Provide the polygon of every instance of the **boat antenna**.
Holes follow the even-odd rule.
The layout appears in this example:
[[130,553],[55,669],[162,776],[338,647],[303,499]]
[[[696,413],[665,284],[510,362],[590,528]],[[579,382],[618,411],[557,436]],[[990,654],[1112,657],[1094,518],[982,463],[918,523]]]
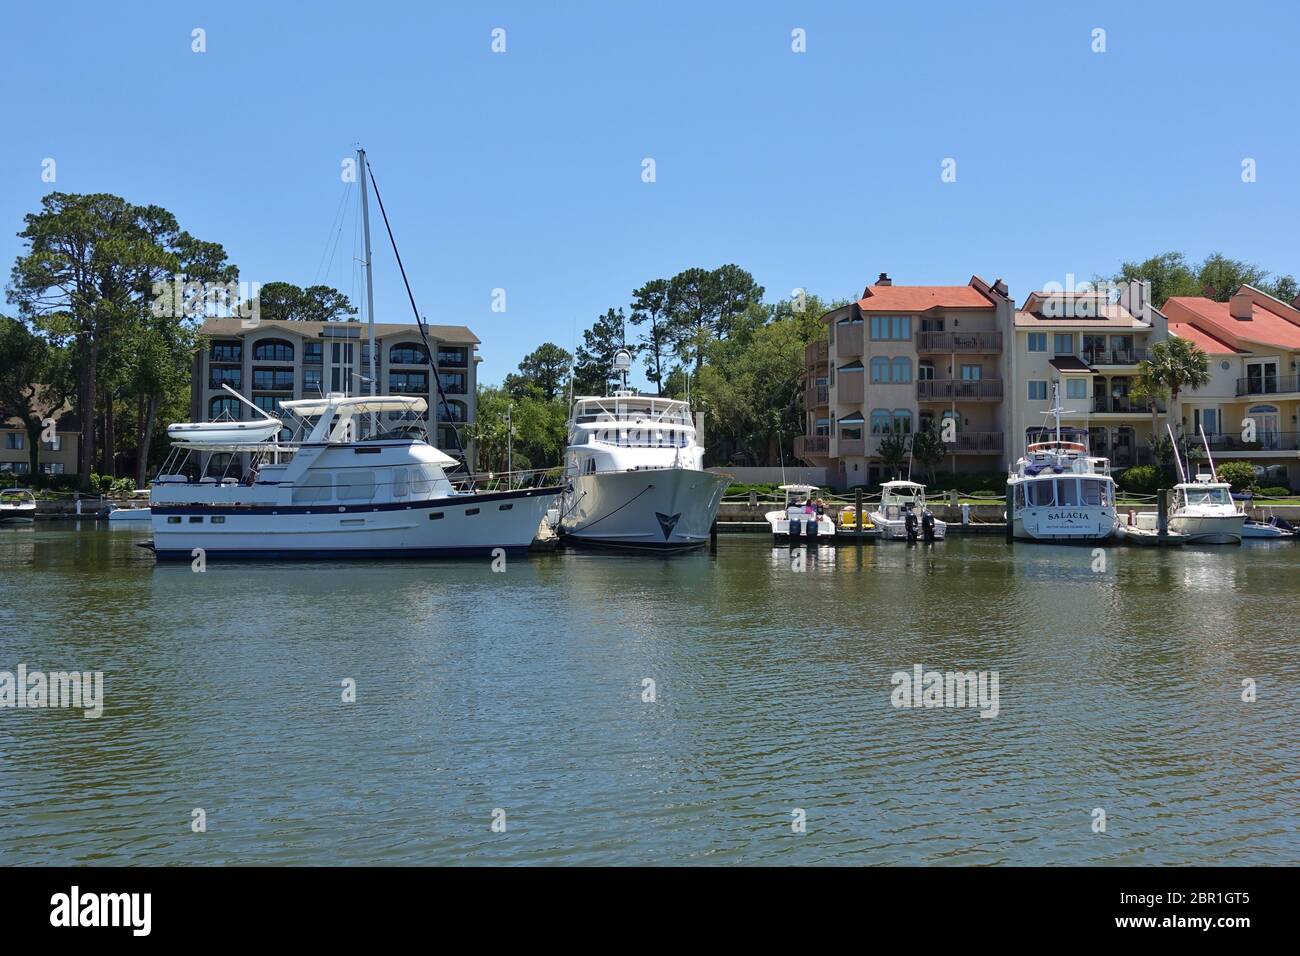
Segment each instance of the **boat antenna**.
[[[435,362],[436,354],[430,344],[425,321],[418,310],[410,285],[380,193],[371,168],[367,161],[364,166],[363,177],[368,174],[394,254],[416,321],[417,326],[428,357],[433,380],[437,394],[438,410],[446,412],[448,425],[456,444],[456,449],[464,460],[466,453],[460,436],[459,429],[451,415],[450,407],[442,389]],[[372,340],[372,364],[375,358],[375,351]],[[359,151],[364,159],[364,150]]]
[[783,445],[782,441],[783,435],[779,428],[777,432],[778,442],[778,446],[782,476],[782,485],[787,484],[785,468],[784,462]]
[[1171,440],[1173,452],[1180,477],[1180,482],[1185,483],[1187,482],[1186,474],[1178,450],[1178,444],[1173,432],[1171,425],[1167,422],[1166,427]]
[[1218,481],[1217,471],[1203,427],[1203,423],[1198,423],[1198,427],[1210,466],[1212,478],[1212,480]]

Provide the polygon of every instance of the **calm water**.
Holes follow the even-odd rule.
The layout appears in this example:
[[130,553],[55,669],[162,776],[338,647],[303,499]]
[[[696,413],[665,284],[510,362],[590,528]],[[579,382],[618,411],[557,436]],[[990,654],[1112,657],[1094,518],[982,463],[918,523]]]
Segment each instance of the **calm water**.
[[[1300,642],[1296,635],[1300,548],[1276,544],[1188,551],[1107,550],[1108,570],[1095,574],[1088,549],[1004,544],[1000,538],[957,538],[928,548],[886,544],[823,551],[801,574],[765,537],[723,536],[716,552],[673,559],[560,554],[513,560],[502,574],[485,562],[385,564],[156,567],[134,532],[42,526],[0,530],[0,669],[103,670],[107,703],[98,721],[69,710],[0,710],[0,863],[288,864],[447,863],[1295,864],[1300,861]],[[969,709],[894,709],[890,675],[913,667],[999,671],[1000,713],[990,720]],[[1259,701],[1241,702],[1242,678],[1257,680]],[[207,833],[191,833],[192,809],[207,811]],[[341,702],[343,678],[357,681],[357,703]],[[1104,808],[1108,832],[1093,834],[1091,810]],[[792,833],[793,809],[806,811],[807,833]],[[505,809],[506,833],[491,832],[493,809]],[[654,679],[657,701],[642,702],[642,679]]]

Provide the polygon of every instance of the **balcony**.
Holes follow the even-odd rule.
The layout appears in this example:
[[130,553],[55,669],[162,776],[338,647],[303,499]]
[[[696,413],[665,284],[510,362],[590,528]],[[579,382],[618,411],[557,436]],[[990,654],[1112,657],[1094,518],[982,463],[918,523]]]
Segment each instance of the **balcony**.
[[1290,432],[1269,432],[1257,435],[1257,440],[1250,442],[1242,441],[1240,433],[1211,433],[1206,436],[1212,452],[1227,452],[1232,453],[1253,452],[1294,451],[1300,450],[1300,433]]
[[999,379],[980,379],[972,380],[950,379],[933,379],[917,381],[917,393],[918,401],[1000,401],[1003,396],[1003,382]]
[[1092,454],[1102,457],[1108,457],[1112,468],[1119,469],[1140,465],[1148,465],[1155,464],[1155,459],[1151,449],[1147,447],[1130,447],[1122,446],[1114,448],[1109,451],[1093,449]]
[[837,403],[860,406],[864,399],[864,375],[863,371],[840,373],[836,388],[835,399]]
[[837,457],[861,456],[865,456],[866,443],[865,439],[850,439],[840,438],[837,443]]
[[958,433],[955,442],[945,444],[945,452],[949,454],[958,453],[993,454],[1000,454],[1003,449],[1003,432],[993,432],[968,431]]
[[997,330],[963,332],[949,331],[922,331],[917,333],[917,352],[979,353],[984,352],[1000,352],[1002,348],[1002,333]]
[[860,324],[838,325],[836,329],[837,343],[837,355],[841,358],[862,356],[864,352],[864,326]]
[[828,363],[829,353],[829,347],[826,340],[823,340],[811,343],[806,347],[805,354],[805,364],[809,366],[823,365]]
[[813,385],[807,387],[805,396],[806,400],[806,407],[810,409],[827,406],[829,403],[829,387],[826,385]]
[[1300,376],[1293,375],[1287,376],[1266,375],[1261,377],[1238,378],[1236,384],[1236,393],[1237,397],[1246,396],[1270,395],[1300,392]]
[[796,436],[794,440],[794,455],[799,458],[806,459],[817,457],[829,457],[829,436],[821,435],[813,435],[809,436]]
[[1142,348],[1101,350],[1085,349],[1080,354],[1081,359],[1091,365],[1098,366],[1132,366],[1147,358],[1147,350]]
[[[1111,414],[1150,415],[1151,411],[1150,405],[1146,402],[1132,399],[1127,396],[1116,397],[1101,393],[1094,393],[1092,407],[1092,414]],[[1165,402],[1156,401],[1156,412],[1163,415],[1166,411]]]

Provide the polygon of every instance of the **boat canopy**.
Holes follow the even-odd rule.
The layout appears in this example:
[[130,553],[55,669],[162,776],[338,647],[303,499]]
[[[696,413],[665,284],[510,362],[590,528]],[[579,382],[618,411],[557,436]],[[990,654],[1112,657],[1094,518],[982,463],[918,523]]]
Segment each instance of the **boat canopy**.
[[780,485],[778,489],[785,492],[789,492],[808,493],[818,491],[818,486],[803,484],[788,484],[786,485]]
[[304,417],[319,416],[331,407],[340,412],[346,411],[355,414],[390,412],[410,412],[421,413],[427,410],[428,405],[424,398],[413,396],[355,396],[343,398],[330,397],[322,398],[281,401],[280,406]]
[[908,480],[892,480],[881,484],[882,489],[897,490],[909,489],[918,490],[925,490],[925,485]]

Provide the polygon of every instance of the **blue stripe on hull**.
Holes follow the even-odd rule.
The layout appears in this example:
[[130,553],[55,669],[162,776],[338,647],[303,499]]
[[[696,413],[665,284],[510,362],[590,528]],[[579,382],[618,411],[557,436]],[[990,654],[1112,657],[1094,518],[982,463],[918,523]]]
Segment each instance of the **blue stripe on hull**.
[[[498,548],[510,555],[528,554],[529,546],[497,546],[397,549],[258,549],[224,550],[204,548],[206,561],[258,561],[359,560],[376,559],[387,560],[491,557]],[[182,549],[153,550],[158,561],[193,561],[192,551]]]

